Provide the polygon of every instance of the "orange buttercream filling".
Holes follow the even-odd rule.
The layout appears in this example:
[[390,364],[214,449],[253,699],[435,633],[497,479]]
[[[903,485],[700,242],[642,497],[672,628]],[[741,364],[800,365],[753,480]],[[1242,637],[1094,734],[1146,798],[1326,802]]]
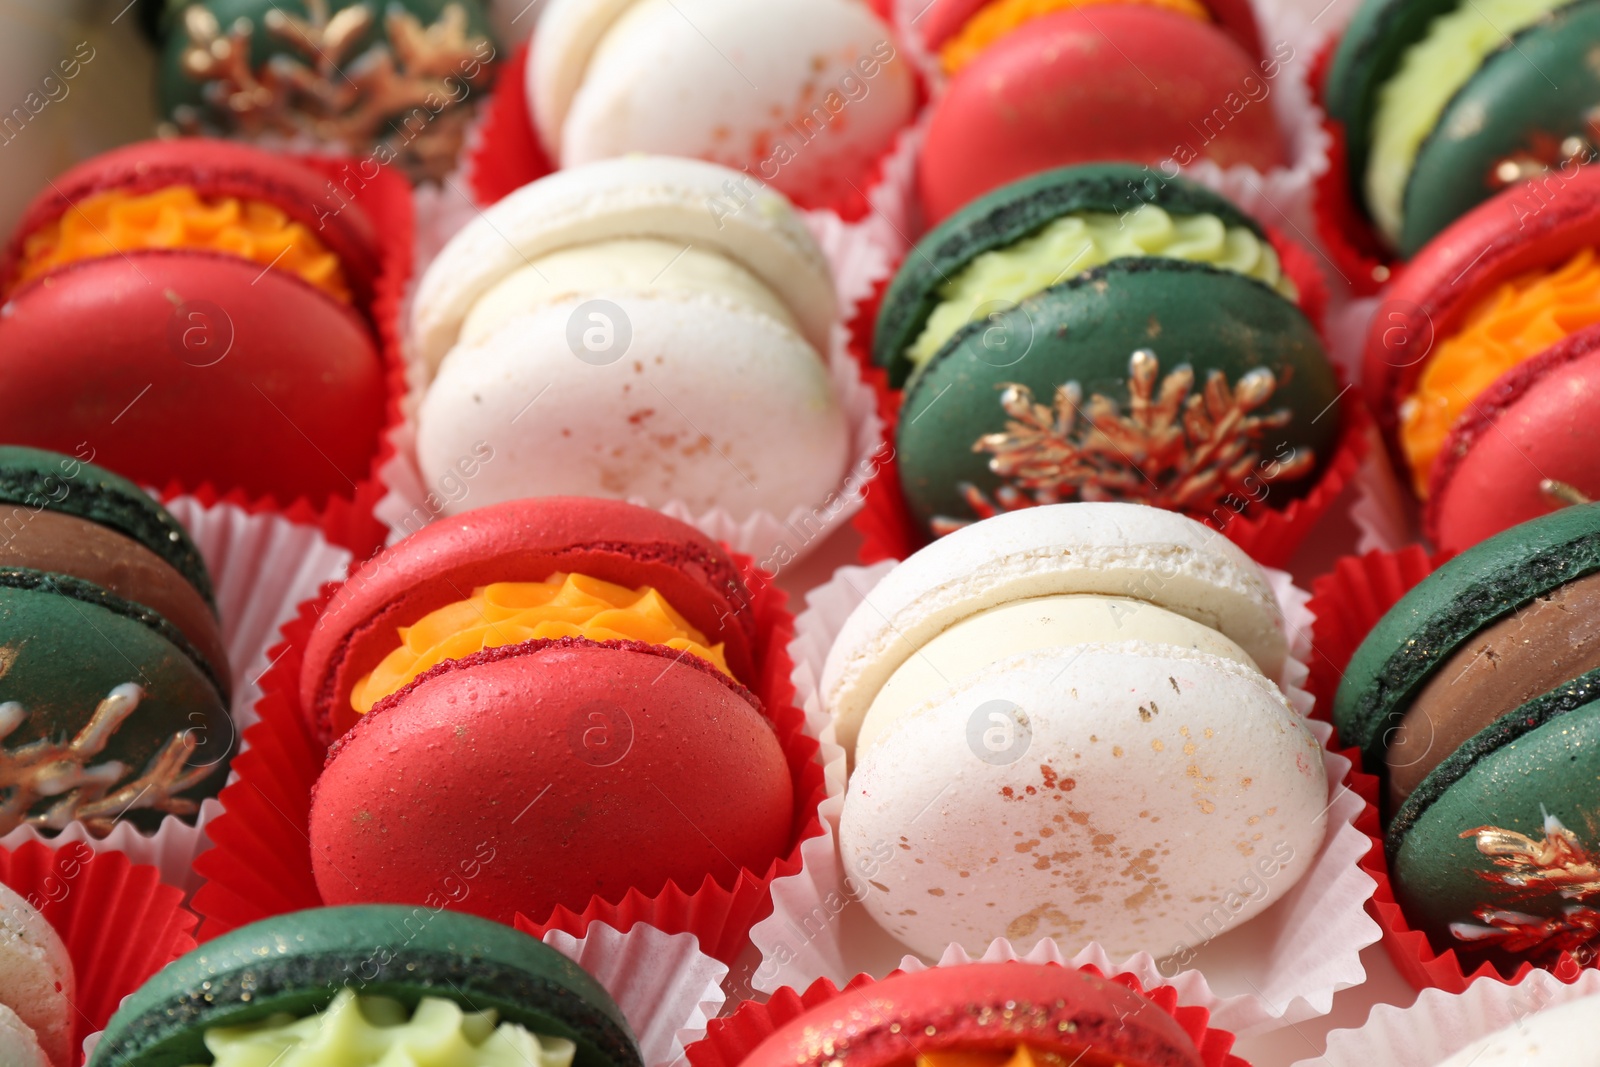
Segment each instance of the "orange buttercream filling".
[[296,275],[346,303],[352,299],[339,259],[304,225],[294,221],[282,210],[267,203],[227,197],[203,199],[193,187],[177,185],[140,195],[113,190],[86,198],[26,239],[17,285],[72,263],[134,251],[158,249],[201,249],[226,253]]
[[485,649],[533,640],[581,637],[596,641],[625,640],[664,646],[696,656],[730,676],[721,642],[712,646],[652,587],[633,589],[582,575],[557,573],[541,582],[496,583],[475,589],[471,597],[439,608],[411,626],[397,628],[401,644],[351,690],[351,705],[363,714],[384,697],[400,689],[438,663],[467,657]]
[[1469,311],[1459,332],[1440,343],[1400,410],[1400,440],[1417,493],[1425,496],[1432,467],[1455,423],[1499,376],[1575,332],[1600,321],[1600,265],[1592,248],[1585,248],[1554,271],[1533,272],[1503,284]]
[[1011,1048],[977,1049],[953,1049],[920,1053],[916,1056],[915,1067],[1045,1067],[1060,1058],[1040,1054],[1025,1044],[1019,1044]]
[[946,73],[952,75],[972,62],[984,49],[1030,20],[1059,11],[1111,2],[1137,2],[1208,21],[1210,13],[1200,0],[992,0],[967,21],[960,31],[940,48],[941,64]]

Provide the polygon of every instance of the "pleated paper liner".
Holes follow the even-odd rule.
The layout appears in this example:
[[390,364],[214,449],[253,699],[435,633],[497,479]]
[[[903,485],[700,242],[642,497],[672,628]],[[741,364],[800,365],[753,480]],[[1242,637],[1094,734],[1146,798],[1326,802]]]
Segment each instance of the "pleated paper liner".
[[[214,847],[195,862],[203,882],[192,903],[204,921],[200,935],[207,940],[239,926],[280,913],[322,904],[313,876],[308,832],[311,788],[322,770],[327,748],[312,738],[298,704],[298,682],[305,644],[315,622],[340,587],[330,582],[282,630],[283,641],[272,651],[273,664],[263,679],[258,722],[244,732],[246,751],[234,761],[235,780],[219,796],[224,811],[207,828]],[[649,895],[632,889],[619,900],[593,899],[581,913],[560,906],[548,914],[525,916],[523,928],[540,935],[557,928],[579,937],[595,921],[626,931],[643,922],[667,933],[692,932],[708,955],[728,963],[744,949],[750,926],[771,912],[770,882],[800,869],[800,843],[823,832],[817,812],[826,790],[816,742],[803,733],[803,714],[794,705],[787,646],[794,630],[784,594],[754,569],[748,557],[734,557],[751,591],[761,675],[755,686],[786,754],[795,788],[794,846],[763,870],[742,869],[729,885],[708,876],[699,887],[682,888],[672,883]]]
[[[637,1041],[646,1067],[681,1065],[685,1046],[704,1037],[708,1022],[720,1013],[727,998],[721,984],[728,971],[727,965],[701,953],[696,938],[688,933],[666,934],[642,922],[625,933],[599,921],[589,926],[581,939],[561,930],[545,931],[542,940],[578,964],[607,990],[623,1013]],[[528,923],[519,920],[518,928],[532,933]]]
[[[1343,422],[1336,451],[1309,492],[1281,508],[1253,504],[1241,512],[1222,506],[1223,517],[1195,516],[1216,529],[1266,567],[1284,567],[1357,473],[1371,447],[1370,418],[1352,385],[1341,394],[1339,404]],[[903,559],[928,542],[905,503],[892,446],[875,466],[876,477],[867,485],[862,507],[852,523],[863,538],[858,557],[864,564],[886,559]],[[852,319],[851,352],[861,364],[863,378],[876,394],[885,442],[895,445],[902,392],[888,388],[886,372],[872,363],[872,334],[886,282]],[[1286,273],[1300,290],[1302,308],[1327,345],[1328,288],[1311,253],[1271,227],[1265,227]]]
[[[268,653],[285,621],[294,618],[298,604],[319,589],[324,581],[343,574],[351,558],[349,551],[331,544],[323,529],[297,523],[270,511],[250,512],[238,506],[184,496],[168,500],[166,505],[194,539],[211,574],[233,681],[230,719],[234,735],[203,739],[208,751],[237,753],[240,736],[254,722],[259,680],[269,663]],[[30,841],[44,841],[57,850],[72,844],[96,852],[123,852],[135,863],[155,865],[165,882],[188,893],[200,885],[193,869],[196,857],[208,847],[207,826],[223,810],[216,799],[207,799],[192,822],[168,815],[154,832],[145,833],[121,821],[103,838],[92,837],[80,822],[56,834],[45,834],[31,826],[18,827],[0,839],[0,846],[14,849]]]
[[[1129,972],[1146,985],[1172,985],[1186,1002],[1207,1008],[1220,1025],[1240,1034],[1265,1031],[1328,1013],[1335,993],[1366,980],[1359,952],[1379,939],[1381,930],[1364,909],[1375,883],[1360,867],[1376,823],[1376,781],[1353,766],[1352,755],[1328,746],[1332,728],[1315,720],[1308,725],[1325,746],[1324,765],[1329,784],[1328,831],[1314,862],[1292,889],[1263,913],[1197,948],[1189,962],[1159,961],[1146,953],[1115,961],[1093,943],[1069,959],[1054,942],[1043,941],[1024,957]],[[836,845],[845,774],[844,761],[819,690],[826,654],[848,616],[896,564],[886,561],[867,567],[843,567],[831,581],[808,593],[806,610],[797,618],[791,650],[797,704],[806,710],[808,729],[818,736],[830,771],[830,792],[821,809],[827,833],[803,844],[804,870],[773,885],[774,913],[751,932],[763,959],[751,979],[751,987],[771,991],[782,985],[800,986],[824,977],[839,983],[861,972],[881,974],[916,961],[910,950],[881,930],[850,893]],[[1283,611],[1292,655],[1278,684],[1301,715],[1312,711],[1312,695],[1305,690],[1312,621],[1305,594],[1283,572],[1267,572]],[[1016,958],[1009,941],[997,937],[983,959]],[[951,963],[969,958],[958,946],[948,948],[942,962]]]
[[[796,505],[786,516],[762,510],[737,517],[721,506],[698,512],[682,501],[663,501],[657,509],[687,523],[735,551],[754,557],[766,571],[777,571],[822,543],[826,533],[848,521],[862,506],[862,487],[876,469],[884,438],[875,392],[863,381],[860,366],[849,350],[850,334],[843,323],[855,320],[858,309],[890,276],[891,252],[865,228],[844,223],[828,211],[807,214],[805,222],[829,262],[842,321],[834,325],[827,362],[832,389],[850,429],[849,460],[837,487],[824,498]],[[473,507],[471,478],[456,482],[457,492],[427,482],[417,465],[415,413],[428,386],[419,367],[409,371],[410,396],[404,407],[411,415],[401,419],[385,433],[387,459],[378,476],[384,494],[375,511],[390,544],[443,517],[450,508]],[[633,498],[632,503],[655,507],[647,500]],[[492,454],[484,463],[506,462]]]
[[183,891],[163,883],[157,868],[132,862],[118,853],[94,854],[79,843],[68,843],[55,848],[31,841],[15,849],[0,848],[0,880],[39,910],[62,938],[75,969],[73,1047],[80,1047],[87,1036],[102,1030],[122,999],[167,963],[195,947],[193,932],[197,918],[182,907]]
[[[1310,608],[1317,617],[1313,629],[1316,654],[1307,686],[1317,695],[1320,709],[1328,708],[1345,669],[1358,646],[1382,616],[1410,590],[1450,557],[1443,553],[1430,559],[1420,546],[1412,545],[1398,552],[1377,552],[1341,559],[1332,572],[1315,581]],[[1549,968],[1539,968],[1524,960],[1509,974],[1489,960],[1480,960],[1451,948],[1440,953],[1423,932],[1413,929],[1396,900],[1383,846],[1383,831],[1374,806],[1370,819],[1361,824],[1372,841],[1361,867],[1378,883],[1368,907],[1383,930],[1383,943],[1404,978],[1418,989],[1434,988],[1457,994],[1480,977],[1515,983],[1540,969],[1565,977],[1596,965],[1593,959],[1582,965],[1571,955],[1563,952]]]
[[[687,1047],[689,1067],[736,1067],[771,1034],[802,1014],[848,992],[876,984],[868,974],[858,974],[841,988],[826,978],[818,979],[801,992],[786,986],[775,991],[767,1001],[744,1000],[729,1015],[712,1021],[704,1038]],[[1193,1040],[1206,1067],[1249,1067],[1248,1063],[1230,1052],[1235,1040],[1233,1034],[1210,1026],[1210,1013],[1203,1007],[1179,1004],[1179,992],[1170,986],[1146,988],[1135,975],[1125,972],[1113,973],[1087,965],[1075,968],[1112,981],[1149,998],[1161,1011],[1171,1015]],[[923,970],[919,964],[906,970]]]
[[[526,72],[532,49],[531,39],[516,48],[498,75],[487,110],[481,141],[470,149],[469,167],[473,195],[481,206],[491,205],[509,193],[558,169],[541,146],[527,99]],[[899,133],[894,141],[848,193],[833,201],[813,201],[799,195],[791,198],[802,211],[832,212],[847,222],[859,222],[877,210],[877,204],[886,198],[899,203],[910,196],[909,188],[890,187],[890,181],[903,179],[888,164],[907,135],[910,125]],[[913,115],[920,112],[928,94],[914,64],[908,64],[916,84]],[[901,46],[898,40],[892,42],[898,50]]]
[[1600,994],[1600,973],[1590,970],[1564,977],[1541,971],[1531,973],[1514,986],[1487,979],[1472,982],[1461,994],[1434,989],[1423,990],[1408,1009],[1378,1003],[1362,1027],[1330,1031],[1324,1056],[1300,1061],[1294,1067],[1372,1067],[1379,1064],[1435,1065],[1481,1038],[1506,1028],[1529,1022],[1539,1013],[1579,999]]

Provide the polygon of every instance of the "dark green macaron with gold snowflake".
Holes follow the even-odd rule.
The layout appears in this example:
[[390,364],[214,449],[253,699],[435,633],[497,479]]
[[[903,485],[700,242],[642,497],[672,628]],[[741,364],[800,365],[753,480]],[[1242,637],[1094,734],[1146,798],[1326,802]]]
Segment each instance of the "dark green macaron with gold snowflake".
[[376,1067],[381,1063],[425,1063],[435,1067],[643,1067],[626,1019],[602,986],[576,964],[528,934],[475,916],[429,907],[365,905],[296,911],[244,926],[200,946],[161,970],[120,1005],[89,1061],[89,1067],[241,1067],[269,1063],[297,1067]]
[[1314,326],[1298,305],[1298,291],[1263,228],[1227,200],[1195,184],[1130,165],[1095,165],[1058,169],[1009,185],[971,204],[932,231],[911,252],[886,293],[879,316],[873,354],[904,393],[897,430],[897,461],[908,508],[925,531],[937,535],[1003,509],[1076,500],[1144,502],[1204,518],[1221,508],[1280,507],[1308,492],[1335,449],[1339,433],[1338,386]]
[[1381,236],[1407,259],[1454,220],[1503,189],[1536,180],[1524,209],[1536,213],[1559,186],[1559,174],[1593,158],[1600,129],[1600,68],[1591,57],[1600,43],[1600,0],[1365,0],[1339,42],[1327,75],[1325,99],[1330,116],[1344,125],[1349,187]]
[[172,515],[131,482],[79,458],[28,448],[0,446],[0,835],[26,823],[49,833],[80,821],[95,835],[105,835],[120,820],[149,831],[168,815],[193,816],[200,800],[221,790],[235,739],[229,714],[230,672],[209,578],[197,547]]
[[1380,620],[1349,663],[1332,710],[1341,738],[1361,748],[1366,768],[1384,781],[1385,844],[1398,901],[1412,927],[1425,931],[1437,950],[1487,954],[1511,966],[1523,958],[1549,966],[1565,951],[1589,959],[1600,942],[1600,636],[1600,504],[1576,505],[1508,529],[1449,561],[1415,587]]
[[357,179],[369,179],[381,168],[394,163],[415,181],[440,180],[454,170],[471,114],[492,85],[498,49],[480,0],[170,0],[160,22],[164,38],[159,84],[161,109],[176,130],[191,135],[310,140],[342,147],[359,158],[349,169]]

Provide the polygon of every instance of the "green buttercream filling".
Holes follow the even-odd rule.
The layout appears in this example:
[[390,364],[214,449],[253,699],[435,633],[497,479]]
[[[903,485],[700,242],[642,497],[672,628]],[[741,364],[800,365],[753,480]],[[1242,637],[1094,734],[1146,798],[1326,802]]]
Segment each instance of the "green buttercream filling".
[[1567,6],[1574,0],[1472,0],[1432,21],[1426,35],[1406,51],[1395,74],[1380,88],[1372,124],[1371,148],[1365,179],[1367,206],[1378,228],[1393,243],[1399,243],[1406,184],[1423,142],[1438,123],[1448,104],[1496,50],[1547,14]]
[[1205,263],[1262,281],[1292,301],[1299,296],[1293,283],[1284,273],[1273,247],[1246,227],[1228,226],[1211,214],[1173,216],[1155,204],[1144,204],[1125,214],[1087,212],[1059,217],[1038,232],[1007,247],[979,255],[939,289],[941,301],[906,354],[913,364],[921,368],[965,325],[1061,282],[1117,258],[1154,256]]
[[541,1038],[513,1022],[496,1025],[496,1012],[465,1013],[454,1001],[424,996],[413,1013],[391,998],[359,995],[345,988],[323,1012],[299,1019],[281,1013],[246,1026],[208,1029],[203,1038],[216,1067],[571,1067],[576,1045],[564,1039]]

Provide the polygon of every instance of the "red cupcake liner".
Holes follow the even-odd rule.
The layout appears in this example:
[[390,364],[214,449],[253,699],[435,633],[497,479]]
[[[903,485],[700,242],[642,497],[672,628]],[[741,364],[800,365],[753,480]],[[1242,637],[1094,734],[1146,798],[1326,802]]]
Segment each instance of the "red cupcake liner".
[[122,1000],[168,963],[196,947],[193,931],[198,919],[182,906],[183,891],[161,882],[156,867],[132,864],[122,853],[94,853],[81,843],[68,844],[57,850],[38,842],[30,842],[13,851],[0,849],[0,880],[38,909],[62,938],[74,966],[76,985],[73,1048],[81,1048],[84,1038],[103,1029]]
[[[1398,552],[1373,552],[1340,560],[1333,571],[1315,581],[1309,607],[1316,617],[1313,627],[1314,656],[1307,688],[1318,698],[1315,717],[1324,718],[1344,671],[1358,646],[1383,615],[1411,589],[1451,557],[1447,552],[1429,558],[1420,546],[1411,545]],[[1536,967],[1525,960],[1509,975],[1487,960],[1473,966],[1453,948],[1439,953],[1423,932],[1412,928],[1395,897],[1384,850],[1383,830],[1377,812],[1377,777],[1353,773],[1351,786],[1370,801],[1357,826],[1369,835],[1372,845],[1360,866],[1378,883],[1367,909],[1383,930],[1383,943],[1401,975],[1417,989],[1436,988],[1456,994],[1481,977],[1508,984],[1517,984]],[[1586,966],[1565,952],[1547,969],[1563,982],[1574,982]],[[1360,766],[1361,755],[1353,749],[1345,753]]]
[[[514,50],[496,80],[477,143],[470,153],[470,182],[477,204],[487,207],[520,187],[557,170],[540,144],[526,96],[525,72],[532,44],[531,39]],[[815,202],[803,197],[791,198],[801,210],[832,210],[846,222],[859,222],[874,211],[868,194],[884,181],[885,167],[900,141],[898,136],[850,192],[835,201]],[[929,94],[920,74],[911,66],[916,85],[913,115],[919,113]],[[888,18],[883,9],[889,6],[889,0],[873,0],[872,7],[887,24]],[[911,123],[898,135],[903,136],[915,123]]]
[[[1355,476],[1370,446],[1369,415],[1352,385],[1341,396],[1342,426],[1335,454],[1310,492],[1281,509],[1255,508],[1218,522],[1210,517],[1201,519],[1264,566],[1282,568]],[[857,557],[862,564],[904,559],[929,542],[904,504],[896,455],[891,448],[863,492],[863,506],[851,522],[863,539]],[[861,365],[864,380],[874,391],[885,427],[884,439],[892,445],[896,440],[901,391],[889,388],[886,372],[872,362],[872,341],[878,309],[888,285],[887,278],[862,305],[851,324],[851,352]],[[1285,271],[1298,287],[1302,309],[1327,346],[1325,319],[1329,296],[1325,280],[1311,252],[1271,227],[1264,227]]]
[[[825,978],[819,979],[802,992],[784,986],[763,1002],[745,1000],[731,1013],[710,1021],[705,1037],[685,1049],[690,1067],[737,1067],[765,1038],[800,1015],[845,993],[876,983],[868,974],[859,974],[841,989]],[[1155,1005],[1173,1017],[1196,1044],[1205,1067],[1249,1067],[1248,1062],[1230,1052],[1235,1040],[1233,1033],[1208,1027],[1210,1012],[1205,1008],[1179,1006],[1176,989],[1163,985],[1147,991],[1132,974],[1118,973],[1109,979],[1149,998]],[[1100,977],[1107,977],[1097,967],[1087,966],[1078,969]],[[885,977],[891,977],[905,972],[897,970]]]
[[[328,748],[313,737],[300,708],[298,686],[305,645],[316,622],[341,586],[330,582],[281,629],[283,640],[269,653],[273,664],[260,681],[263,695],[256,708],[261,720],[243,732],[245,749],[231,764],[237,778],[218,795],[225,812],[207,826],[214,847],[197,859],[194,869],[206,880],[194,896],[193,908],[203,918],[202,941],[272,915],[322,905],[314,878],[308,829],[312,787],[322,770]],[[804,713],[795,707],[788,645],[793,636],[793,619],[786,608],[787,598],[747,556],[734,557],[751,592],[750,610],[755,618],[760,675],[753,686],[775,728],[794,782],[796,804],[792,847],[761,871],[742,869],[730,886],[708,876],[699,887],[683,888],[671,882],[653,895],[631,890],[618,901],[596,897],[579,913],[560,906],[547,915],[515,917],[517,927],[538,936],[555,928],[581,938],[589,924],[598,920],[625,932],[641,921],[668,933],[692,932],[706,954],[730,964],[746,947],[750,927],[771,913],[771,882],[801,869],[800,843],[824,832],[817,811],[827,789],[815,739],[804,736]]]

